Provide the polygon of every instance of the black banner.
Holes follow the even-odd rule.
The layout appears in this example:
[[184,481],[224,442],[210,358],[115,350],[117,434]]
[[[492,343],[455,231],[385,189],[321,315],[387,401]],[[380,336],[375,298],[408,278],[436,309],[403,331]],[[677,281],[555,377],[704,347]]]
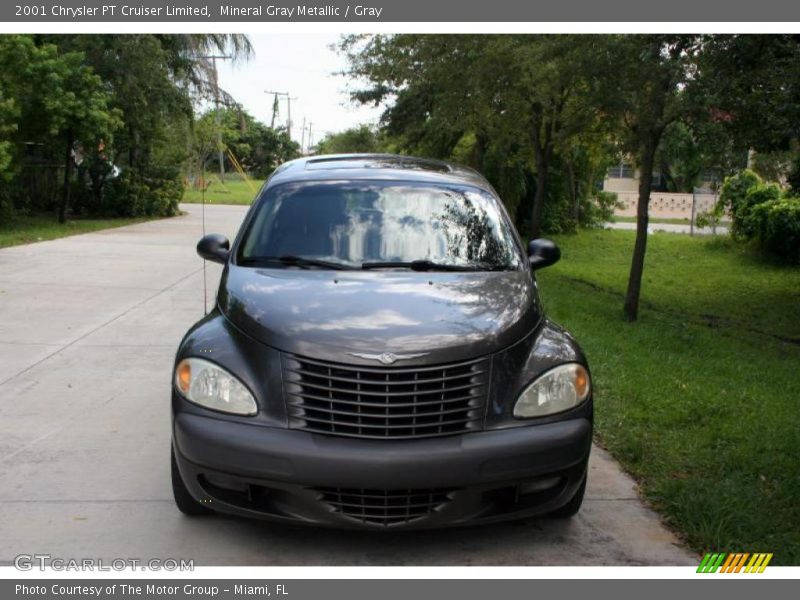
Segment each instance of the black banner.
[[5,580],[0,583],[0,595],[3,599],[60,600],[112,599],[117,600],[240,600],[244,599],[297,600],[351,600],[355,598],[390,600],[415,600],[456,598],[460,600],[529,600],[533,598],[645,598],[652,600],[667,600],[710,597],[751,598],[758,594],[774,597],[792,597],[796,583],[791,580],[734,577],[697,575],[697,579],[657,580],[384,580],[377,579],[367,580],[183,580],[152,579],[130,580],[101,579],[91,580],[66,579],[58,580]]
[[324,3],[305,3],[282,0],[262,2],[255,0],[197,0],[166,2],[151,0],[138,0],[129,4],[112,0],[61,0],[48,2],[13,2],[0,4],[0,17],[4,21],[33,22],[243,22],[500,22],[783,22],[800,21],[800,3],[781,0],[765,0],[755,3],[738,0],[672,0],[668,2],[643,2],[639,0],[574,0],[546,1],[494,0],[487,2],[476,0],[367,0],[362,4],[339,0],[330,0]]

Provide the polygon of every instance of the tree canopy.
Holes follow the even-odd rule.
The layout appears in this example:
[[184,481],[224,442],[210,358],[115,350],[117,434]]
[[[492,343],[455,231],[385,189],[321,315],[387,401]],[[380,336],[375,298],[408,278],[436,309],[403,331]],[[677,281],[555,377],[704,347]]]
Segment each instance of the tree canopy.
[[655,169],[661,170],[667,185],[684,189],[692,187],[704,168],[719,171],[720,178],[739,165],[749,148],[768,153],[797,145],[800,102],[800,44],[796,35],[433,35],[401,34],[344,36],[340,47],[350,61],[349,75],[360,85],[353,94],[354,101],[385,106],[381,126],[399,151],[461,160],[483,172],[498,190],[523,231],[535,238],[543,231],[568,229],[590,212],[588,198],[594,194],[607,166],[625,156],[633,159],[639,173],[637,236],[625,305],[626,319],[636,320],[646,248],[649,201]]
[[350,128],[343,131],[327,135],[317,143],[314,149],[316,154],[372,153],[391,152],[391,144],[387,142],[377,128],[364,124],[357,127]]
[[[125,214],[142,210],[155,210],[157,214],[174,214],[181,194],[181,166],[189,158],[194,105],[214,94],[227,103],[231,98],[216,86],[208,53],[225,53],[245,59],[252,50],[246,37],[235,35],[91,35],[71,36],[49,35],[13,35],[0,37],[0,177],[7,182],[0,191],[0,202],[4,212],[58,209],[60,220],[66,219],[68,212],[94,214]],[[128,200],[136,195],[127,186],[160,197],[167,193],[168,197],[135,210]],[[112,184],[121,169],[125,176]]]
[[[282,163],[297,157],[300,153],[299,144],[290,139],[286,129],[274,129],[257,120],[245,110],[239,107],[222,108],[218,115],[216,109],[209,109],[196,119],[194,126],[193,162],[205,168],[211,168],[218,160],[218,139],[222,139],[224,156],[228,149],[245,172],[257,178],[265,178]],[[229,155],[224,159],[228,171],[233,167]]]

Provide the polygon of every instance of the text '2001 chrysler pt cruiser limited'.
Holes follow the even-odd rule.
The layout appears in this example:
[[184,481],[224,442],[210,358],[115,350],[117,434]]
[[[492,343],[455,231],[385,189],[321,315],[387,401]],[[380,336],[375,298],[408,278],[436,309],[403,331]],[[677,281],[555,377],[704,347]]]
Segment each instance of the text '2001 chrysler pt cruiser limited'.
[[471,169],[435,161],[379,154],[303,158],[281,166],[262,188],[232,245],[222,235],[208,234],[197,245],[201,257],[224,264],[215,308],[189,330],[178,348],[174,369],[172,482],[177,506],[186,514],[220,512],[319,525],[384,529],[435,527],[541,515],[572,516],[583,502],[592,431],[591,380],[583,353],[567,332],[544,317],[533,272],[558,260],[558,247],[546,240],[534,240],[524,248],[496,193],[484,178]]

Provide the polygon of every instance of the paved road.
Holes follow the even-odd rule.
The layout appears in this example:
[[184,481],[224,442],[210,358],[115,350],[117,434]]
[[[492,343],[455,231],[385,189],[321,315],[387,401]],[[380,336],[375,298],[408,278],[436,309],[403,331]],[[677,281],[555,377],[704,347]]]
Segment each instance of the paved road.
[[[201,261],[193,251],[201,231],[198,206],[186,206],[191,215],[52,241],[0,250],[0,564],[9,564],[18,553],[45,553],[64,558],[191,558],[199,565],[370,565],[696,564],[696,557],[677,546],[675,539],[637,499],[633,484],[604,452],[594,449],[587,498],[580,515],[570,521],[531,520],[527,522],[429,533],[381,534],[347,533],[275,525],[232,518],[189,519],[178,513],[172,503],[169,482],[169,390],[173,353],[185,329],[203,314]],[[245,211],[242,207],[208,206],[207,229],[233,235]],[[219,270],[210,268],[209,281],[217,280]]]
[[[686,224],[670,223],[656,223],[650,222],[648,228],[648,233],[652,234],[657,231],[672,233],[680,233],[689,234],[691,231],[690,225]],[[724,235],[728,233],[727,226],[718,226],[715,231],[709,227],[703,228],[695,227],[694,232],[695,235]],[[636,223],[628,222],[608,222],[603,225],[607,228],[626,230],[636,230],[637,226]]]

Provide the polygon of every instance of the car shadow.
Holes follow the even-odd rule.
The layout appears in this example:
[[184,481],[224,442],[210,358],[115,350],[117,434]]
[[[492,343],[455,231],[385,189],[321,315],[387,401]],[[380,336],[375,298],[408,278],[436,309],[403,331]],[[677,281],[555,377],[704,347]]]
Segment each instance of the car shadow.
[[[250,548],[248,564],[269,565],[328,565],[334,566],[472,565],[593,564],[597,559],[596,552],[581,549],[586,536],[586,529],[579,516],[572,519],[533,518],[492,524],[470,525],[431,530],[343,530],[304,525],[250,520],[236,516],[216,515],[211,518],[216,526],[237,538],[238,543]],[[287,552],[275,551],[283,547]]]

